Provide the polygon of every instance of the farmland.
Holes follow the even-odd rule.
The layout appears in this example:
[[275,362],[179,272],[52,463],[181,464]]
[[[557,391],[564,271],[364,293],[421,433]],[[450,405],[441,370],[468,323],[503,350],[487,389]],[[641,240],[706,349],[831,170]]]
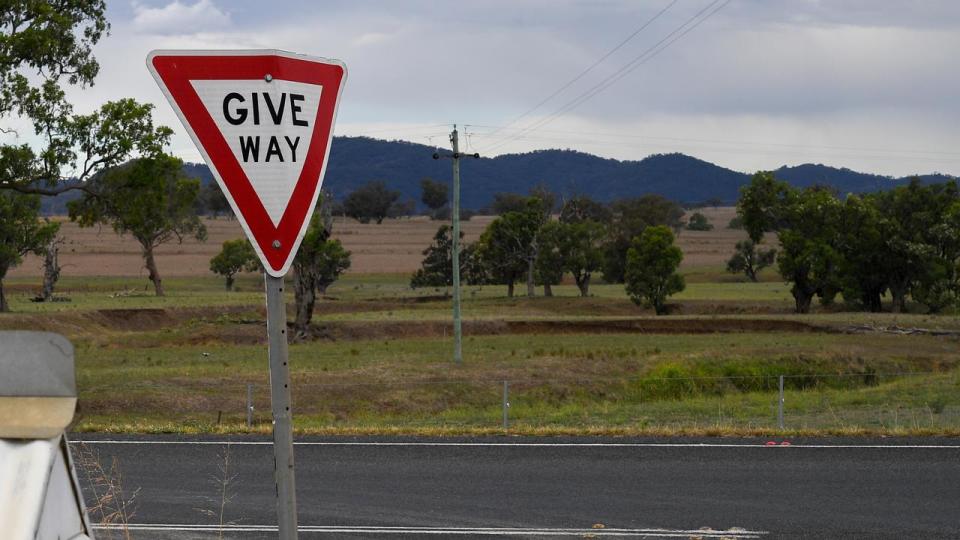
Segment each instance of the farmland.
[[[419,268],[423,250],[430,242],[440,223],[422,217],[388,220],[381,224],[361,224],[351,219],[336,217],[333,236],[340,239],[353,254],[351,272],[355,274],[409,274]],[[67,241],[61,255],[65,276],[87,277],[91,276],[130,277],[145,276],[137,244],[129,238],[119,237],[108,228],[80,228],[74,223],[64,222],[61,229]],[[209,261],[219,250],[223,241],[243,237],[238,221],[221,218],[205,220],[209,236],[205,243],[186,238],[182,244],[172,243],[157,248],[161,273],[166,277],[210,277]],[[721,267],[732,252],[734,242],[747,237],[742,232],[724,228],[735,213],[731,206],[701,210],[718,226],[713,232],[685,231],[680,235],[679,242],[685,253],[685,267]],[[462,223],[466,243],[476,241],[493,217],[478,216]],[[28,256],[24,263],[10,272],[11,277],[40,276],[40,262],[35,256]]]
[[[450,301],[445,288],[410,290],[408,283],[439,223],[421,219],[389,220],[378,226],[338,219],[333,232],[353,254],[353,266],[317,305],[314,336],[291,346],[296,427],[301,433],[472,433],[501,431],[504,380],[508,387],[510,429],[516,433],[767,433],[775,429],[778,376],[785,375],[786,429],[806,433],[960,433],[960,374],[955,353],[960,322],[952,315],[850,313],[836,306],[801,316],[793,314],[789,289],[770,268],[753,284],[723,271],[723,264],[744,234],[724,227],[734,214],[732,208],[704,209],[715,230],[681,232],[687,290],[671,298],[671,315],[660,317],[629,302],[621,285],[596,284],[588,298],[579,298],[572,282],[554,288],[555,297],[509,298],[501,285],[464,288],[464,362],[460,367],[450,363]],[[68,302],[34,303],[29,300],[39,286],[39,261],[29,257],[6,281],[13,312],[0,315],[0,327],[57,331],[74,340],[77,350],[80,403],[75,429],[96,431],[187,432],[267,431],[269,424],[262,281],[252,273],[240,276],[237,291],[225,292],[222,280],[208,271],[208,263],[222,241],[242,236],[236,221],[208,220],[209,240],[161,247],[158,259],[168,296],[153,297],[135,244],[109,230],[62,228],[67,241],[61,257],[64,275],[57,290]],[[467,242],[474,241],[491,218],[477,217],[464,224]],[[255,424],[246,427],[245,401],[248,384],[254,390]]]

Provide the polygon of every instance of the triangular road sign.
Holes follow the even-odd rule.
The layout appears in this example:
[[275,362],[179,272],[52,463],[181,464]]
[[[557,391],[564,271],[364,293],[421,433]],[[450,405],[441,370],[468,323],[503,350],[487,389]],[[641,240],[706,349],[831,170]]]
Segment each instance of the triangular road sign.
[[346,67],[341,61],[304,56],[276,50],[152,51],[147,58],[148,67],[200,151],[259,256],[268,274],[278,278],[287,272],[304,234],[317,201],[328,158],[339,99],[346,76]]

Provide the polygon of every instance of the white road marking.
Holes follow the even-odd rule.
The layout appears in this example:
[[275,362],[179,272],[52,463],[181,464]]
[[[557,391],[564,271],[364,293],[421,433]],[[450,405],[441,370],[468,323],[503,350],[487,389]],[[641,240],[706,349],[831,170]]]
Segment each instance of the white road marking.
[[[363,442],[311,441],[294,442],[295,446],[348,446],[471,447],[565,448],[713,448],[783,448],[824,449],[944,449],[953,450],[960,449],[960,445],[915,445],[893,444],[888,445],[872,444],[804,444],[768,445],[764,443],[583,443],[475,442],[371,441]],[[248,441],[244,440],[234,441],[220,440],[216,441],[138,440],[105,439],[103,440],[73,440],[72,444],[105,445],[193,445],[272,446],[273,441]]]
[[[756,539],[768,534],[766,531],[754,531],[737,528],[725,530],[702,529],[624,528],[585,529],[571,528],[465,527],[399,527],[377,526],[300,526],[297,530],[301,533],[404,535],[472,535],[495,536],[606,536],[660,538],[688,538],[692,537],[709,538]],[[276,532],[278,527],[269,525],[224,525],[154,524],[131,524],[125,525],[111,524],[109,525],[95,525],[93,529],[106,530],[121,530],[151,532],[173,531],[182,532]]]

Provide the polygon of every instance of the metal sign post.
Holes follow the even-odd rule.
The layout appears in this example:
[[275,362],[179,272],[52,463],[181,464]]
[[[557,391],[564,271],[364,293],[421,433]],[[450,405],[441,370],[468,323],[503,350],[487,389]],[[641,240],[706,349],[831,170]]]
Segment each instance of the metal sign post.
[[286,308],[283,294],[284,278],[265,275],[265,282],[267,314],[268,351],[273,422],[275,476],[278,510],[279,539],[284,540],[297,539],[297,523],[292,424],[291,398],[288,347],[286,331]]

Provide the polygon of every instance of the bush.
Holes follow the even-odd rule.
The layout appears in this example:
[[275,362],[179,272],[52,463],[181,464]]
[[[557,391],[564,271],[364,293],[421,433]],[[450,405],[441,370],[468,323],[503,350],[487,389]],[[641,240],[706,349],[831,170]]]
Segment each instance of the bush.
[[709,223],[708,219],[700,212],[694,212],[691,216],[686,226],[686,230],[701,231],[708,231],[714,229],[713,225]]
[[646,228],[641,235],[633,240],[632,246],[627,252],[625,275],[626,292],[635,304],[642,304],[648,307],[653,307],[658,315],[666,313],[665,301],[667,297],[681,291],[685,288],[684,278],[676,271],[683,258],[682,251],[674,243],[674,235],[667,226],[656,226]]
[[643,400],[678,400],[698,396],[719,396],[734,392],[775,392],[778,387],[778,376],[785,375],[784,388],[788,390],[804,390],[814,388],[853,389],[877,384],[876,369],[871,366],[851,366],[841,376],[825,376],[821,374],[832,372],[837,375],[836,365],[803,357],[782,357],[771,359],[751,359],[735,358],[713,362],[702,362],[694,364],[667,362],[657,366],[633,383]]
[[236,274],[243,271],[253,272],[260,268],[260,264],[256,254],[249,241],[243,238],[225,241],[220,252],[210,260],[210,270],[215,273],[221,275],[225,278],[225,286],[228,291],[232,290]]
[[399,192],[388,189],[383,181],[373,181],[359,187],[347,196],[343,202],[343,210],[346,215],[355,219],[362,223],[368,223],[373,219],[378,224],[382,223],[383,219],[393,212],[397,213],[400,209],[393,206],[401,196]]

